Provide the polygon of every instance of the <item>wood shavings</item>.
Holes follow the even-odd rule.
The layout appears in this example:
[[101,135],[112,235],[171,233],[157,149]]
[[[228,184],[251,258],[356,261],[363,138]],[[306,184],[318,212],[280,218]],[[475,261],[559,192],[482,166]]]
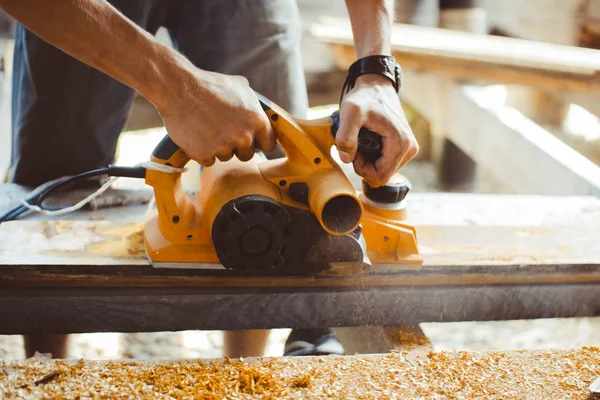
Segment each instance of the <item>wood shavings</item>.
[[[32,398],[135,398],[170,399],[175,398],[238,399],[341,398],[368,399],[395,398],[475,398],[498,399],[549,398],[588,399],[593,381],[600,375],[600,348],[585,347],[578,350],[491,352],[429,352],[415,360],[411,352],[396,352],[383,355],[307,357],[272,359],[230,359],[208,362],[189,360],[177,362],[72,362],[34,358],[21,362],[0,362],[0,371],[10,371],[10,378],[0,373],[0,399]],[[40,385],[33,384],[42,377],[47,377],[58,371],[58,375]]]
[[394,345],[403,349],[408,350],[420,347],[426,347],[431,348],[431,343],[430,341],[418,325],[402,325],[397,327],[389,327],[385,329],[386,339]]
[[309,375],[305,375],[303,376],[294,378],[291,383],[292,388],[310,388],[312,387],[312,383],[311,376]]
[[50,373],[35,381],[35,385],[38,385],[45,384],[54,380],[60,375],[60,371],[54,371]]

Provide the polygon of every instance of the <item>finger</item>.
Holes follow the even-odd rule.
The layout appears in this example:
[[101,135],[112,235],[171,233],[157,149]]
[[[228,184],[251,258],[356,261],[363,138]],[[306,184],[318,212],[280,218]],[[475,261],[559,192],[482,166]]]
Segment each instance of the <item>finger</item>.
[[371,163],[366,161],[365,161],[359,154],[353,164],[355,172],[359,175],[372,187],[376,188],[385,184],[386,182],[380,176],[380,174],[375,165]]
[[360,175],[373,187],[378,187],[386,184],[405,162],[408,149],[397,141],[383,137],[383,150],[382,155],[374,164],[365,161],[359,154],[355,163],[355,171]]
[[397,147],[393,147],[389,144],[402,139],[401,131],[403,130],[402,121],[392,114],[390,115],[384,115],[375,110],[368,110],[365,115],[365,122],[363,125],[368,126],[370,130],[382,137],[382,145],[381,154],[378,159],[378,160],[385,156],[389,163],[394,157],[398,157],[399,153]]
[[[388,140],[387,144],[389,148],[387,154],[385,151],[381,158],[375,163],[375,168],[377,172],[375,179],[380,182],[387,183],[392,176],[399,170],[401,166],[408,162],[407,157],[409,147],[401,141],[396,141]],[[386,143],[384,143],[384,150],[386,146]]]
[[412,139],[410,144],[409,149],[407,153],[400,166],[401,167],[405,165],[407,163],[415,158],[418,154],[420,150],[420,149],[419,145],[416,139]]
[[252,134],[247,130],[243,128],[239,127],[237,129],[233,129],[229,132],[233,134],[232,141],[224,141],[223,144],[225,146],[232,146],[236,148],[244,148],[253,147],[254,143],[254,138]]
[[247,147],[245,148],[239,148],[234,151],[235,154],[238,159],[245,162],[250,160],[254,157],[255,151],[253,147]]
[[358,134],[362,124],[362,114],[359,106],[353,103],[347,102],[342,104],[340,111],[340,125],[336,134],[335,143],[338,150],[341,161],[345,163],[351,163],[355,159],[358,142]]
[[276,135],[273,127],[267,118],[266,124],[264,124],[258,129],[256,133],[255,140],[256,147],[266,153],[269,153],[275,150],[276,144]]
[[382,137],[382,152],[380,158],[375,161],[375,164],[378,169],[383,170],[394,167],[394,166],[399,164],[401,160],[409,150],[407,145],[408,141],[396,136],[394,137]]
[[391,177],[387,177],[386,174],[382,174],[382,171],[378,170],[375,164],[364,159],[364,157],[359,153],[353,164],[355,172],[366,180],[368,184],[372,187],[376,188],[380,186],[384,185],[388,182]]
[[229,151],[222,151],[217,154],[217,157],[220,161],[225,162],[230,160],[234,156],[233,152]]
[[196,159],[197,162],[204,167],[209,167],[215,164],[215,157],[202,157],[204,158],[200,158]]
[[371,179],[374,175],[375,168],[373,164],[366,161],[363,156],[358,152],[353,164],[354,170],[356,174],[360,176],[366,180],[370,183]]

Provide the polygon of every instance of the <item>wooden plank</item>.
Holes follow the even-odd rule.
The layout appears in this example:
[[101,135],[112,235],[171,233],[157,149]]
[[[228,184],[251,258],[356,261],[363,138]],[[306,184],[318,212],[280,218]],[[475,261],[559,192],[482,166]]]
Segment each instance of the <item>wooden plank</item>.
[[589,398],[591,385],[600,373],[600,349],[591,347],[568,350],[545,350],[498,352],[407,352],[375,355],[230,359],[223,360],[105,361],[46,360],[37,358],[27,360],[0,362],[0,369],[6,371],[7,377],[0,380],[0,394],[6,399],[29,397],[34,398],[79,398],[91,393],[100,398],[208,398],[231,399],[268,398],[286,399],[355,398],[374,399],[387,398],[462,398],[511,399],[532,398],[553,399],[558,398],[581,399]]
[[[392,51],[404,69],[433,72],[457,79],[479,80],[495,82],[520,84],[565,90],[596,92],[600,91],[600,51],[596,50],[554,44],[425,27],[400,24],[395,24],[392,33]],[[312,33],[317,39],[330,43],[337,52],[354,46],[351,27],[346,20],[327,18],[312,27]]]
[[416,271],[413,266],[376,266],[366,275],[350,277],[320,276],[244,276],[225,270],[182,270],[150,268],[144,252],[142,240],[143,223],[80,221],[71,222],[17,221],[3,224],[0,228],[0,282],[6,286],[96,286],[229,287],[298,287],[405,286],[493,284],[592,282],[600,281],[600,226],[522,227],[467,226],[417,226],[421,249],[425,263]]
[[582,19],[586,13],[586,6],[591,0],[531,0],[527,1],[517,0],[478,0],[478,5],[486,10],[489,25],[513,36],[529,40],[547,42],[566,45],[577,45],[577,33]]
[[453,225],[522,227],[571,226],[592,226],[600,224],[600,199],[590,196],[513,195],[455,193],[408,193],[408,215],[411,222],[420,225]]
[[[598,280],[595,265],[599,258],[600,200],[590,197],[436,194],[411,193],[409,197],[409,219],[418,226],[418,238],[426,261],[420,271],[397,269],[391,277],[386,269],[376,267],[370,275],[356,278],[346,278],[250,277],[236,277],[230,272],[222,271],[211,274],[195,270],[154,269],[149,266],[142,248],[142,222],[121,222],[121,215],[127,215],[129,221],[141,221],[145,207],[121,207],[119,212],[106,210],[107,221],[45,221],[33,220],[8,222],[0,226],[0,282],[6,286],[41,286],[51,284],[55,286],[142,286],[187,287],[200,286],[259,287],[263,285],[282,287],[376,285],[424,285],[446,283],[453,284],[539,282],[586,282]],[[16,190],[12,185],[0,186],[0,194]],[[83,218],[89,213],[82,212],[68,217]],[[101,210],[96,210],[95,218],[105,219],[98,214]],[[532,269],[522,269],[523,265],[536,266]],[[579,265],[570,269],[561,265]],[[119,221],[109,221],[116,217]]]
[[584,108],[596,116],[600,116],[600,106],[597,97],[584,93],[567,93],[564,97],[566,101],[576,104]]
[[451,140],[477,162],[493,172],[496,177],[520,193],[533,193],[545,195],[587,195],[600,196],[600,168],[556,137],[517,111],[501,103],[494,101],[494,97],[481,88],[473,86],[462,86],[448,82],[446,93],[448,107],[443,115],[443,125],[447,126]]
[[[420,252],[424,255],[424,266],[448,266],[467,267],[476,265],[565,264],[580,264],[593,263],[600,260],[600,230],[598,226],[519,227],[475,226],[457,226],[417,225]],[[92,267],[118,266],[123,267],[148,266],[143,243],[143,222],[125,223],[113,221],[11,221],[0,225],[0,267],[35,266],[57,266]],[[373,271],[381,271],[375,266]]]

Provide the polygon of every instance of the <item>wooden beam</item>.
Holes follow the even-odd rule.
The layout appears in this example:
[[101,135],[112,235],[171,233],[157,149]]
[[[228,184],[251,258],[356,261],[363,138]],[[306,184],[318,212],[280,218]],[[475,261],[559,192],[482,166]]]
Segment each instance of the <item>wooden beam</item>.
[[478,163],[493,173],[494,176],[520,193],[532,193],[546,195],[592,195],[600,198],[600,168],[566,144],[516,110],[494,100],[494,96],[481,87],[459,85],[447,81],[445,93],[447,106],[440,122],[448,128],[449,138]]
[[335,287],[422,286],[491,284],[600,282],[600,248],[596,245],[600,240],[600,229],[598,225],[558,226],[457,226],[417,225],[419,245],[424,261],[423,266],[406,266],[374,265],[371,272],[358,276],[295,276],[243,275],[230,270],[180,269],[150,268],[143,246],[143,224],[106,221],[16,221],[0,224],[0,282],[6,287],[50,286],[59,287],[150,287],[238,287],[250,289],[257,287],[317,288]]
[[578,30],[586,11],[586,4],[591,0],[530,0],[526,1],[518,0],[478,0],[478,5],[486,11],[489,25],[498,30],[523,39],[567,45],[577,45]]
[[292,328],[321,328],[367,326],[395,326],[428,322],[482,321],[546,318],[587,317],[600,316],[600,285],[596,283],[550,284],[479,285],[459,286],[449,285],[421,287],[401,286],[365,288],[358,284],[343,290],[331,287],[316,291],[314,287],[290,289],[286,288],[256,288],[252,290],[217,288],[106,288],[3,288],[0,292],[0,334],[179,331],[184,330],[226,330]]
[[[214,271],[155,269],[150,267],[144,252],[142,238],[144,206],[132,206],[76,213],[68,216],[75,219],[88,217],[95,220],[47,221],[31,219],[45,217],[38,214],[29,215],[29,220],[0,224],[0,279],[3,285],[20,287],[52,285],[59,287],[103,286],[122,287],[140,286],[185,287],[282,287],[371,286],[458,284],[482,284],[552,282],[586,282],[597,280],[595,268],[565,269],[556,266],[563,264],[595,265],[600,263],[600,250],[595,244],[600,238],[600,201],[592,197],[431,194],[411,193],[408,197],[409,220],[416,224],[419,243],[425,258],[424,266],[417,271],[398,267],[391,276],[388,269],[375,266],[370,275],[354,278],[334,278],[237,276],[230,271]],[[19,187],[12,185],[0,185],[0,212],[18,199]],[[523,270],[522,264],[532,265],[533,269]]]
[[[600,51],[596,50],[518,39],[492,36],[410,25],[395,24],[392,33],[392,50],[394,55],[405,69],[432,72],[459,79],[520,84],[565,90],[600,92]],[[312,34],[318,39],[326,42],[339,49],[353,49],[353,35],[349,23],[343,20],[327,18],[312,27]]]
[[[141,246],[129,247],[128,238],[104,240],[98,235],[92,237],[98,243],[78,250],[62,249],[57,245],[38,249],[28,248],[32,254],[28,257],[19,257],[5,249],[15,241],[4,242],[0,267],[0,283],[5,287],[40,287],[44,286],[65,287],[237,287],[251,289],[257,287],[317,288],[336,287],[418,286],[493,284],[600,282],[600,251],[595,244],[600,241],[599,228],[537,228],[451,227],[439,228],[422,226],[418,227],[425,264],[417,270],[405,267],[374,266],[370,273],[354,277],[240,275],[227,270],[161,269],[150,267]],[[85,235],[89,228],[75,228],[79,235]],[[99,249],[107,250],[105,254],[97,253]],[[115,231],[123,228],[115,224]]]
[[584,108],[596,116],[600,116],[600,103],[598,100],[597,96],[592,95],[584,93],[567,93],[564,97],[566,101],[576,104]]

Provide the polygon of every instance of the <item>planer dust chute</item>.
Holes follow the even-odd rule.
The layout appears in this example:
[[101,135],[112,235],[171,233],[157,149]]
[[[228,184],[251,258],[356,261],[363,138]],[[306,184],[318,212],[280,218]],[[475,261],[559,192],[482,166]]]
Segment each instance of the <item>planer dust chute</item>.
[[[358,274],[368,272],[373,265],[408,265],[421,264],[415,228],[406,221],[406,195],[411,185],[399,174],[385,186],[372,188],[363,180],[363,190],[357,192],[331,154],[339,121],[339,114],[316,120],[297,120],[264,97],[258,95],[262,108],[268,116],[286,157],[269,161],[258,152],[250,161],[242,162],[234,158],[226,162],[217,161],[200,172],[200,193],[188,197],[181,186],[181,174],[148,169],[145,182],[154,188],[155,204],[145,217],[144,240],[146,253],[153,267],[207,269],[227,269],[242,273],[290,274]],[[167,135],[155,149],[150,159],[154,162],[182,169],[190,159]],[[381,137],[363,127],[359,135],[359,150],[365,159],[376,160],[381,152]]]

